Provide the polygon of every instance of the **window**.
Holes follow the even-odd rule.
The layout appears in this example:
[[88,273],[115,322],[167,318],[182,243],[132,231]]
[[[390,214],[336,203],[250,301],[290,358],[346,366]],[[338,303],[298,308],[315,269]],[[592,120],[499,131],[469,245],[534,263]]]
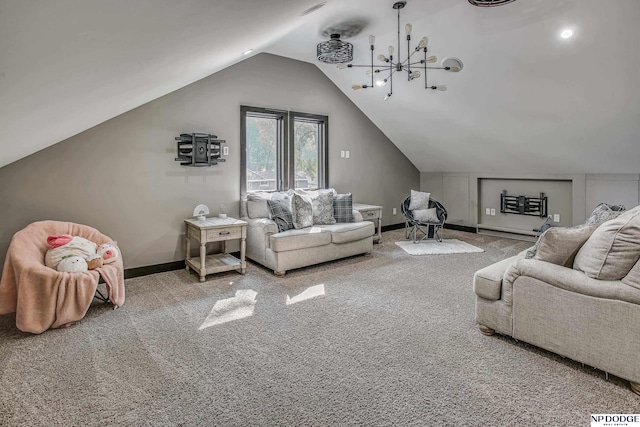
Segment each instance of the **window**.
[[328,117],[314,114],[266,109],[254,107],[241,106],[241,192],[243,199],[249,192],[260,191],[277,191],[302,188],[307,189],[326,188],[328,179],[328,158],[327,154],[328,140],[327,134],[328,126]]

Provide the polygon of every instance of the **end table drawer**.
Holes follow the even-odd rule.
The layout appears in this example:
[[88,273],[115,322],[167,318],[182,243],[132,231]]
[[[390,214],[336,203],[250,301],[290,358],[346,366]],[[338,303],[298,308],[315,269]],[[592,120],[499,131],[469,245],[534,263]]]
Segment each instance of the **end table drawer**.
[[378,218],[379,216],[379,211],[377,210],[373,211],[362,211],[361,213],[363,217],[363,219],[369,219]]
[[236,239],[241,238],[241,227],[227,227],[223,228],[219,228],[207,230],[207,241],[220,241],[225,240]]

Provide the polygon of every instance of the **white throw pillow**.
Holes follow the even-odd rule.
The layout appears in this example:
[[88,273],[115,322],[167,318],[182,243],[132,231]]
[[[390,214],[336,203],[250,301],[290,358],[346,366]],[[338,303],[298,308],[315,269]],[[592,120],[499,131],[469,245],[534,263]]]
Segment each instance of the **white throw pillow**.
[[410,201],[409,210],[413,211],[416,210],[425,210],[429,208],[429,202],[431,193],[422,192],[413,190],[411,190],[411,197]]
[[421,222],[425,222],[436,223],[440,222],[438,217],[436,208],[429,209],[422,209],[414,210],[413,213],[414,219],[415,219]]

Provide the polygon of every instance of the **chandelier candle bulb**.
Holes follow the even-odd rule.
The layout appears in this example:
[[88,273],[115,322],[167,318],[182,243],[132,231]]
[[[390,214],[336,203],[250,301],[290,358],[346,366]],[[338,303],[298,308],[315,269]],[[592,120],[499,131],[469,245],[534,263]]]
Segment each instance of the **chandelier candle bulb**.
[[393,46],[389,46],[388,51],[389,49],[389,55],[392,56],[394,52],[394,48]]
[[435,56],[431,56],[427,58],[426,57],[426,62],[429,63],[433,63],[437,62],[437,57]]
[[352,84],[352,89],[354,90],[358,90],[362,88],[362,86],[360,85],[354,84],[353,86]]
[[369,35],[369,41],[370,45],[372,45],[373,47],[375,40],[375,36],[373,35]]
[[406,35],[409,36],[411,35],[412,27],[413,26],[409,23],[408,22],[405,26]]
[[379,54],[377,58],[378,60],[383,62],[387,62],[389,61],[388,58],[386,58],[383,54]]

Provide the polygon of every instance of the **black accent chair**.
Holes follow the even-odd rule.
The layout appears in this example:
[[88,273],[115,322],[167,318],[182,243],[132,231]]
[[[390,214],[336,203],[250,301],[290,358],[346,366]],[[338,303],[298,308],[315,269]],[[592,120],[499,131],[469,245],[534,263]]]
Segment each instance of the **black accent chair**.
[[[447,212],[441,203],[433,199],[429,199],[429,208],[436,208],[438,222],[428,222],[420,221],[414,218],[413,213],[409,208],[411,199],[410,195],[403,202],[401,206],[401,211],[405,218],[405,230],[407,239],[412,238],[414,243],[418,243],[424,240],[432,238],[439,242],[443,240],[442,232],[447,216]],[[424,235],[422,238],[418,239],[418,233],[420,232]]]

